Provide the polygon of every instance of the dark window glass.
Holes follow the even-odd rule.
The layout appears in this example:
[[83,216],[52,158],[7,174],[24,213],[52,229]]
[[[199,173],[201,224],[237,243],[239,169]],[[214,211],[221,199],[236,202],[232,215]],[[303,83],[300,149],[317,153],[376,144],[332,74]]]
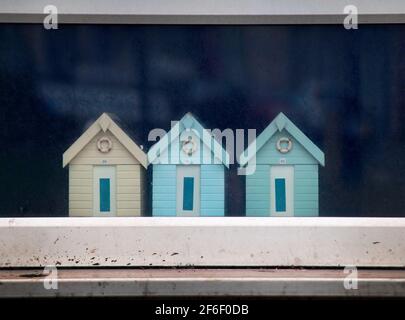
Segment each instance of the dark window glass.
[[[45,30],[42,25],[26,24],[0,24],[0,215],[5,217],[18,216],[68,216],[68,168],[62,169],[62,154],[102,112],[114,113],[127,133],[146,150],[153,144],[146,139],[152,128],[169,129],[171,120],[178,120],[189,110],[208,128],[256,128],[259,133],[282,111],[325,153],[326,165],[319,170],[319,216],[405,216],[405,25],[360,25],[358,30],[345,30],[343,25],[225,26],[60,25],[58,30]],[[245,178],[236,174],[237,165],[232,165],[226,176],[226,216],[245,215]],[[150,212],[151,196],[149,187],[145,211]],[[148,169],[146,180],[150,185],[152,176]]]

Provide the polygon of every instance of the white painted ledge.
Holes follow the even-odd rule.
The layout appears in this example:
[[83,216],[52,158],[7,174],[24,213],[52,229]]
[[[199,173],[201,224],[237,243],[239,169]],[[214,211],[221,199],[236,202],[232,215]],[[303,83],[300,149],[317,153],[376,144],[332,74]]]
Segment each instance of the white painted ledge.
[[[115,0],[113,4],[108,0],[73,0],[69,1],[61,0],[54,0],[50,2],[58,8],[59,13],[73,14],[77,13],[96,14],[112,14],[119,15],[123,14],[146,15],[163,15],[167,14],[176,15],[182,14],[189,15],[262,15],[266,14],[285,15],[293,14],[297,15],[314,14],[324,15],[343,14],[343,8],[347,5],[354,5],[358,8],[360,13],[369,14],[376,14],[381,13],[388,14],[405,13],[405,6],[402,0],[352,0],[348,1],[336,0],[307,0],[304,2],[301,0],[208,0],[204,1],[194,0],[156,0],[152,1],[140,0]],[[43,8],[51,3],[47,0],[33,0],[29,1],[15,0],[2,0],[0,7],[0,12],[9,13],[43,14]]]
[[370,267],[405,267],[405,219],[399,218],[250,218],[246,217],[206,218],[143,218],[30,218],[0,219],[0,267],[38,267],[49,265],[68,267],[113,266],[117,267],[132,266],[146,267],[191,266],[209,267],[216,266],[241,266],[245,267],[300,266],[332,267],[352,265]]
[[[333,23],[343,24],[343,10],[346,5],[355,5],[359,9],[359,23],[405,23],[405,3],[401,0],[352,0],[348,1],[334,0],[228,0],[174,0],[170,1],[164,0],[147,1],[143,0],[91,0],[54,0],[50,3],[58,8],[59,18],[59,23],[116,23],[191,24],[262,24]],[[44,17],[43,10],[45,6],[50,4],[48,0],[33,0],[29,1],[11,0],[2,0],[0,4],[0,22],[31,22],[42,23]]]
[[45,278],[42,274],[42,270],[0,270],[0,297],[18,298],[23,297],[199,297],[203,296],[220,297],[331,297],[405,297],[405,270],[358,270],[358,276],[357,289],[347,290],[344,286],[344,279],[347,275],[340,269],[314,270],[294,269],[161,269],[59,269],[58,274],[58,286],[57,290],[45,289],[44,282]]

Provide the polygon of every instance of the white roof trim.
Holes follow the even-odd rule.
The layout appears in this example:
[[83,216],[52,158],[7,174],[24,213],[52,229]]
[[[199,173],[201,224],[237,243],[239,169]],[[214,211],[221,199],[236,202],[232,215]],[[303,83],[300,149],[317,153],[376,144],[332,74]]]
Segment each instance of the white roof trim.
[[[151,147],[148,153],[148,163],[153,163],[157,159],[159,155],[157,151],[158,149],[161,153],[166,150],[171,143],[181,134],[182,130],[180,130],[180,124],[188,121],[188,119],[191,119],[194,127],[202,132],[202,141],[209,149],[213,154],[215,158],[219,160],[229,169],[229,164],[230,158],[228,153],[216,139],[211,136],[208,132],[195,118],[191,113],[187,113],[184,117],[173,126],[169,132],[156,143]],[[207,143],[213,141],[213,146]],[[170,141],[168,140],[170,136]]]
[[282,113],[279,113],[275,119],[270,123],[256,139],[254,143],[250,144],[246,150],[241,154],[239,158],[239,162],[240,166],[245,166],[259,151],[271,138],[276,132],[280,132],[284,129],[292,135],[314,159],[318,161],[320,165],[325,166],[325,158],[324,154],[302,131],[297,127],[294,124],[290,119]]
[[140,163],[144,168],[147,168],[147,157],[144,151],[121,129],[111,118],[107,113],[103,113],[63,154],[63,167],[69,164],[74,157],[101,131],[106,132],[108,129],[124,146]]

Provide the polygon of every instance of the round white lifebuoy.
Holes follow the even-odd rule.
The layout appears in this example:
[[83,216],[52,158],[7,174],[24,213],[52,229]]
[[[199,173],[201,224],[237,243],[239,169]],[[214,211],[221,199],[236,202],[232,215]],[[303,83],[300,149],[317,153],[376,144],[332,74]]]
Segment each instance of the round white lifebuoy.
[[108,153],[112,148],[112,141],[107,137],[101,137],[97,142],[97,147],[100,152],[104,153]]
[[192,136],[188,136],[185,140],[182,141],[182,148],[183,152],[190,156],[197,150],[197,145]]
[[[292,146],[292,140],[287,137],[283,137],[278,140],[276,145],[279,152],[284,154],[289,152],[291,150]],[[282,147],[282,143],[283,145],[284,143],[288,144],[284,147]]]

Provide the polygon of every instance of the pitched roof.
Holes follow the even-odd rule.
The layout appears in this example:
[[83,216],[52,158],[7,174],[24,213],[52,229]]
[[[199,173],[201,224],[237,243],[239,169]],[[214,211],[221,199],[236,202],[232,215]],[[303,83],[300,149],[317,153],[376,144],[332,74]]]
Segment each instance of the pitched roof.
[[[184,129],[193,129],[197,131],[203,137],[199,139],[209,148],[209,149],[214,155],[214,157],[221,161],[225,166],[229,168],[229,155],[219,142],[204,128],[190,112],[187,112],[183,117],[183,118],[174,125],[169,132],[156,143],[151,147],[148,153],[148,163],[154,162],[162,152],[166,150],[171,143],[179,136]],[[211,141],[213,141],[213,145],[211,145]]]
[[100,131],[106,132],[108,129],[122,144],[141,164],[145,168],[147,168],[147,157],[144,151],[121,129],[112,119],[107,113],[103,113],[63,154],[63,167],[69,164],[72,159],[97,135]]
[[264,130],[256,139],[256,146],[250,144],[249,146],[241,156],[239,162],[241,166],[245,166],[252,157],[258,152],[277,131],[281,132],[284,129],[292,135],[323,167],[325,164],[325,158],[324,154],[303,132],[295,126],[293,122],[289,119],[282,113],[279,113],[277,116]]

